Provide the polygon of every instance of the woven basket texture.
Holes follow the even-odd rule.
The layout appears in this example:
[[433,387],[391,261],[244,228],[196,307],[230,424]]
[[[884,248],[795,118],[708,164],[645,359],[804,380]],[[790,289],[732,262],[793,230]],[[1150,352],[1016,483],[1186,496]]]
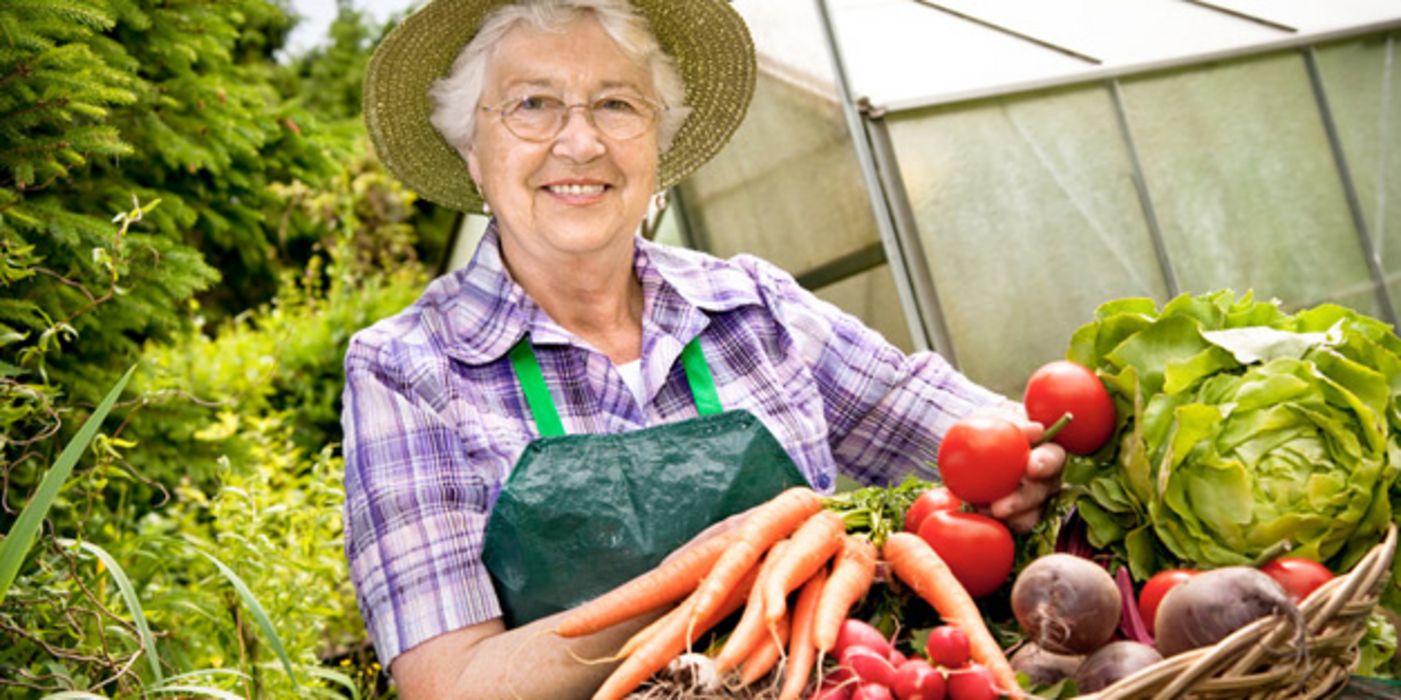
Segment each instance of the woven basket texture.
[[1312,593],[1300,606],[1305,628],[1303,635],[1294,621],[1273,615],[1253,622],[1212,646],[1182,653],[1142,670],[1097,693],[1080,697],[1085,700],[1109,700],[1189,698],[1315,699],[1333,697],[1342,691],[1359,659],[1358,644],[1387,581],[1396,547],[1397,529],[1393,523],[1382,542],[1371,549],[1346,575],[1337,576]]

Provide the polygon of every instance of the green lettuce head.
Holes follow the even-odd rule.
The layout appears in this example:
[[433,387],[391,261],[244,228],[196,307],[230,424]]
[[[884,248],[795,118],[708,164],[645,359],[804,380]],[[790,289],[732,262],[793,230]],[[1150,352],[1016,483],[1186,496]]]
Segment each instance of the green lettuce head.
[[1091,544],[1121,550],[1137,579],[1169,566],[1212,567],[1250,563],[1284,544],[1293,554],[1323,561],[1336,570],[1345,570],[1381,538],[1392,518],[1391,493],[1401,462],[1401,343],[1388,325],[1336,305],[1324,305],[1289,316],[1274,303],[1262,303],[1226,291],[1172,300],[1159,312],[1150,299],[1125,299],[1100,306],[1093,322],[1076,331],[1068,357],[1097,370],[1114,396],[1119,413],[1116,438],[1098,454],[1073,460],[1067,471],[1068,491],[1088,525]]

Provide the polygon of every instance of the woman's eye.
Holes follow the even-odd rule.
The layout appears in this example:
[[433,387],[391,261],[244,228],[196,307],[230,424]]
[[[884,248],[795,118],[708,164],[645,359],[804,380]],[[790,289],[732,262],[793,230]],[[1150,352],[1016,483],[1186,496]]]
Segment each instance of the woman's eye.
[[600,109],[607,112],[624,113],[637,113],[640,111],[638,106],[631,101],[625,98],[605,98],[596,103],[596,109]]
[[560,102],[551,97],[534,95],[525,97],[519,100],[517,104],[517,109],[529,111],[541,111],[550,109]]

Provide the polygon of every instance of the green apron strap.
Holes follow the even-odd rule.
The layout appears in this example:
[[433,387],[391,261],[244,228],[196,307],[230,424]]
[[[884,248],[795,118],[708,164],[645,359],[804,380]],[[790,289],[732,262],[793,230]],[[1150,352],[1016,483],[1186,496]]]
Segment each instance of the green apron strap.
[[699,335],[684,347],[681,354],[683,368],[687,377],[699,415],[704,416],[721,413],[723,410],[714,381],[701,347]]
[[[509,355],[515,373],[524,393],[529,408],[542,437],[560,436],[566,433],[527,334],[510,350]],[[724,410],[697,336],[684,347],[681,354],[683,369],[688,380],[699,415],[704,416],[718,414]]]
[[565,435],[565,430],[556,407],[551,396],[527,334],[511,350],[509,354],[514,371],[523,390],[529,408],[542,437],[551,437]]

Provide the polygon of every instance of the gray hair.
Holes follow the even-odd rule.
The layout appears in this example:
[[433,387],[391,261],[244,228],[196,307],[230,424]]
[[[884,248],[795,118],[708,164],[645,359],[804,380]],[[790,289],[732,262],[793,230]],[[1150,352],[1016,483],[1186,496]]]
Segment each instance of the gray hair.
[[485,18],[477,33],[456,58],[449,74],[435,81],[428,91],[434,106],[429,120],[447,142],[461,153],[472,140],[477,120],[478,107],[484,87],[487,61],[498,42],[512,29],[522,23],[543,31],[560,31],[586,11],[591,13],[628,58],[648,68],[659,99],[668,109],[660,113],[658,132],[660,152],[665,153],[691,109],[685,105],[685,86],[674,60],[663,51],[647,21],[624,0],[524,0],[497,8]]

